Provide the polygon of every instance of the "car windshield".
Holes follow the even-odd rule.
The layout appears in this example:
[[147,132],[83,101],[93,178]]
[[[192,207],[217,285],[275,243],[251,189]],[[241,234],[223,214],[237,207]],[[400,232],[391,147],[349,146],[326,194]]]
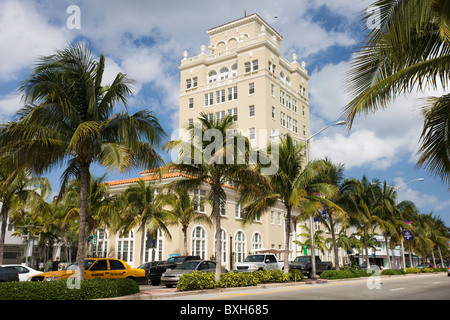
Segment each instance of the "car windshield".
[[250,255],[245,258],[244,262],[263,262],[264,260],[264,255]]
[[[84,270],[88,270],[90,267],[95,261],[96,260],[90,259],[85,259],[84,262]],[[75,262],[67,267],[67,270],[77,270],[78,268],[78,262]]]
[[296,257],[294,261],[295,262],[306,263],[311,261],[310,258],[311,257],[307,257],[303,256],[304,257]]
[[192,270],[194,270],[197,266],[200,263],[197,261],[187,261],[181,264],[177,265],[175,269]]

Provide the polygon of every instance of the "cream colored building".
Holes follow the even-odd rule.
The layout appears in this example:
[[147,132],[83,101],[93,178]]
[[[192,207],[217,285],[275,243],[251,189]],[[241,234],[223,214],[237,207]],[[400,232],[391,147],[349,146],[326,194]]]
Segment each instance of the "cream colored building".
[[[236,116],[236,127],[249,137],[254,147],[265,147],[270,139],[278,139],[277,135],[281,135],[289,133],[299,140],[310,135],[308,89],[308,76],[304,63],[299,63],[294,54],[290,62],[281,55],[280,46],[283,37],[257,15],[254,14],[208,30],[210,41],[208,48],[203,46],[199,55],[190,58],[186,51],[180,65],[180,105],[179,109],[180,129],[185,128],[203,112],[217,118],[230,114]],[[285,209],[282,205],[272,208],[258,220],[245,227],[242,223],[237,191],[232,187],[226,186],[227,201],[222,211],[222,261],[225,268],[230,268],[230,261],[239,262],[256,249],[269,248],[284,250],[284,217]],[[97,255],[122,258],[131,265],[137,266],[140,262],[140,252],[141,234],[137,229],[125,235],[111,234],[107,231],[100,231],[97,235],[97,243],[91,247],[92,253]],[[215,226],[191,224],[188,231],[188,253],[208,259],[215,255]],[[183,236],[180,227],[170,227],[171,239],[159,232],[155,239],[153,248],[146,247],[145,261],[165,260],[172,254],[183,254]],[[112,194],[121,192],[141,178],[155,185],[159,189],[173,180],[187,178],[177,171],[167,173],[160,179],[151,171],[141,172],[142,177],[126,180],[109,182]],[[302,248],[292,243],[290,250],[290,260],[302,253]],[[198,210],[208,216],[212,209],[208,204]],[[293,226],[292,240],[295,240],[301,231]],[[202,197],[208,192],[206,187],[196,192],[198,197]],[[284,259],[284,254],[279,253],[278,258]]]
[[280,46],[283,37],[255,13],[240,19],[208,30],[210,41],[208,48],[202,46],[200,54],[190,58],[186,51],[180,66],[180,89],[179,128],[185,128],[191,122],[195,121],[202,112],[219,119],[227,114],[236,116],[236,128],[249,138],[253,147],[265,148],[271,136],[280,135],[289,133],[298,140],[310,135],[309,115],[308,82],[309,78],[304,63],[299,63],[294,53],[290,62],[281,55]]

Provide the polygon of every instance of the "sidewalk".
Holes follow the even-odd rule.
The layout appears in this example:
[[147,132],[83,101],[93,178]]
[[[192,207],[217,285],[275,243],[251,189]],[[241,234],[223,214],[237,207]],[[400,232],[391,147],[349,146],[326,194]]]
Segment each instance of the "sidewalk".
[[131,295],[119,297],[111,298],[107,300],[151,300],[161,298],[166,299],[171,297],[187,295],[200,294],[208,292],[221,292],[237,290],[242,290],[260,288],[282,287],[289,286],[311,284],[325,283],[331,280],[317,279],[308,279],[306,278],[301,281],[296,282],[276,283],[259,284],[256,286],[240,287],[226,288],[206,289],[202,290],[180,291],[176,288],[157,288],[159,287],[145,289],[138,293]]

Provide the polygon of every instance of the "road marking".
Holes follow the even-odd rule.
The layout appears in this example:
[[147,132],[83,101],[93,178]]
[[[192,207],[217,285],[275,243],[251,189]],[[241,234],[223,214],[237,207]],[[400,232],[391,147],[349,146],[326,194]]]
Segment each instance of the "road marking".
[[403,290],[406,288],[398,288],[394,289],[390,289],[390,291],[394,291]]

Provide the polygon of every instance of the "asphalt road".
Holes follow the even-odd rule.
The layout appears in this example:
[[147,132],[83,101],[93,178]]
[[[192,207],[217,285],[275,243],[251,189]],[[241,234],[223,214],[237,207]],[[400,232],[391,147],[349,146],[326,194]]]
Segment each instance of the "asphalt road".
[[438,274],[428,274],[405,276],[377,277],[372,277],[361,279],[330,281],[325,283],[293,285],[287,286],[270,286],[259,288],[246,288],[241,290],[235,289],[227,291],[219,292],[212,291],[207,293],[184,294],[179,296],[161,296],[156,299],[185,300],[262,300],[266,301],[309,300],[417,300],[450,300],[450,277],[445,273]]

